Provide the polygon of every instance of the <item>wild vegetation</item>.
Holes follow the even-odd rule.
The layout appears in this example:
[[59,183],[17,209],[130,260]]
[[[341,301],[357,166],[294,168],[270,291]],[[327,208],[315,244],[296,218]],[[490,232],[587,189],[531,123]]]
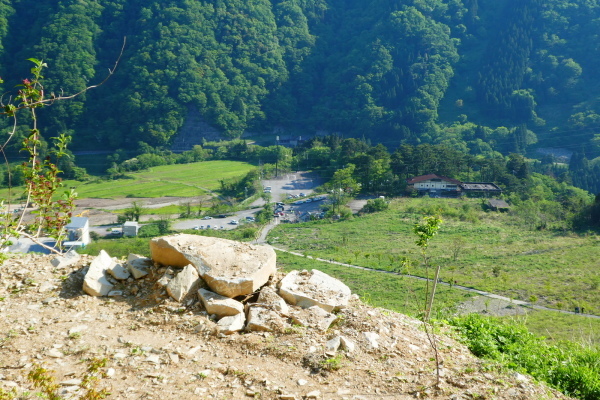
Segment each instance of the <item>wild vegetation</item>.
[[389,210],[350,219],[342,223],[333,223],[328,220],[277,226],[271,234],[270,243],[305,254],[371,268],[427,276],[426,268],[414,243],[412,228],[425,215],[440,214],[444,219],[443,227],[427,250],[431,265],[441,265],[440,278],[444,282],[477,288],[515,299],[529,301],[555,308],[572,310],[576,307],[583,307],[587,312],[600,314],[596,306],[600,294],[594,261],[599,241],[597,234],[531,230],[527,228],[529,221],[516,210],[506,214],[485,210],[485,201],[478,199],[405,199],[392,200]]

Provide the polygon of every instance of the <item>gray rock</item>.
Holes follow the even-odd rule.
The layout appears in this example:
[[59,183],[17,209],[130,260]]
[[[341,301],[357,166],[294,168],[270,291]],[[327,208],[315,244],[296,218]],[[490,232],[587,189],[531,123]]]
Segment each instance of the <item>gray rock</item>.
[[340,336],[340,344],[341,348],[349,353],[350,353],[354,352],[355,348],[355,344],[349,339],[344,336]]
[[113,258],[114,263],[107,269],[108,273],[112,275],[115,279],[120,280],[125,280],[129,278],[131,276],[129,271],[121,264],[116,262],[117,261]]
[[378,340],[380,336],[377,333],[373,332],[363,332],[364,335],[367,340],[367,347],[370,349],[375,349],[379,348]]
[[200,275],[212,290],[217,293],[229,297],[233,297],[252,293],[265,284],[276,271],[276,255],[273,249],[268,246],[253,245],[224,239],[185,234],[155,238],[150,243],[150,248],[153,260],[161,264],[176,267],[182,267],[191,263],[197,268]]
[[77,263],[81,258],[81,257],[75,250],[71,250],[63,254],[56,256],[50,261],[53,266],[58,269],[63,269],[73,265]]
[[113,286],[108,280],[106,275],[107,271],[112,265],[114,262],[108,254],[102,249],[99,254],[91,263],[85,276],[83,286],[84,292],[92,296],[105,296],[112,290]]
[[243,312],[232,316],[227,316],[220,319],[217,324],[218,332],[224,334],[229,335],[242,330],[246,321],[244,313]]
[[341,339],[340,336],[336,336],[329,340],[328,340],[325,346],[325,351],[328,352],[333,352],[333,353],[337,352],[338,348],[340,348],[341,343]]
[[152,260],[146,257],[139,255],[131,253],[128,257],[126,265],[128,269],[132,276],[136,279],[140,279],[148,274],[152,266]]
[[279,291],[279,295],[292,305],[297,305],[303,308],[308,308],[316,305],[328,312],[335,311],[346,307],[350,299],[351,291],[347,286],[337,279],[317,270],[313,270],[309,273],[301,273],[298,271],[293,271],[289,273],[278,283]]
[[295,309],[290,311],[289,315],[294,323],[302,326],[314,328],[324,331],[328,329],[337,318],[337,316],[328,312],[317,306],[314,306],[306,309]]
[[289,315],[289,307],[283,298],[278,295],[275,289],[269,286],[265,286],[260,290],[259,296],[257,300],[257,304],[261,304],[266,306],[279,312],[285,315]]
[[195,267],[191,265],[188,265],[171,280],[169,282],[167,286],[167,293],[173,298],[177,301],[181,301],[189,292],[192,288],[198,281],[199,277],[198,273]]
[[286,321],[277,311],[260,306],[250,306],[247,311],[247,320],[246,331],[283,331],[286,325]]
[[232,299],[201,288],[198,291],[198,295],[209,315],[215,314],[219,318],[236,315],[244,312],[244,307],[242,303]]

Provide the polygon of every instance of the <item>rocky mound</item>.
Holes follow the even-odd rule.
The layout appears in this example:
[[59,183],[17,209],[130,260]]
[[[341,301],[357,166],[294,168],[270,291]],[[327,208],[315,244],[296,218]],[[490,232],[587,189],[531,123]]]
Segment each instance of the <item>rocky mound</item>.
[[[433,355],[420,322],[403,315],[365,305],[340,282],[318,271],[296,271],[286,275],[270,268],[269,248],[255,248],[256,260],[245,253],[244,263],[227,263],[218,254],[226,254],[239,244],[223,241],[223,252],[203,251],[200,240],[192,243],[184,235],[158,239],[169,244],[169,250],[183,251],[187,265],[166,265],[156,262],[160,246],[153,247],[153,260],[133,255],[126,260],[115,260],[105,253],[95,257],[72,255],[58,258],[36,255],[13,256],[0,268],[0,353],[0,388],[26,394],[21,398],[34,398],[35,390],[26,378],[28,371],[40,364],[52,370],[64,398],[77,398],[83,392],[81,379],[89,359],[107,358],[107,375],[98,385],[107,388],[115,399],[245,399],[406,399],[423,398],[446,399],[567,399],[521,374],[502,373],[499,368],[475,358],[461,345],[447,336],[438,336],[442,364],[440,385],[436,388]],[[219,266],[228,271],[244,286],[249,278],[258,288],[250,293],[232,296],[214,290],[232,285],[210,286],[201,276]]]

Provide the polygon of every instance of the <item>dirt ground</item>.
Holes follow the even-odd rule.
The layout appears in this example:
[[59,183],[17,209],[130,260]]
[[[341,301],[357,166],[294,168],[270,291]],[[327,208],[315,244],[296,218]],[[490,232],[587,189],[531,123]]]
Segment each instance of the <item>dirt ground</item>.
[[[0,389],[21,394],[20,399],[36,398],[36,390],[25,376],[38,364],[47,367],[58,384],[62,398],[78,398],[84,391],[81,379],[90,359],[107,359],[106,376],[98,381],[98,387],[110,390],[110,399],[320,399],[473,399],[568,399],[523,375],[508,372],[473,357],[465,347],[448,336],[436,336],[441,361],[439,386],[435,387],[436,373],[434,354],[420,322],[401,314],[366,306],[356,298],[348,307],[337,314],[338,320],[326,332],[290,324],[279,332],[247,332],[228,336],[215,334],[215,324],[194,295],[180,304],[172,300],[156,284],[166,268],[156,264],[146,278],[116,283],[121,293],[109,298],[88,296],[81,291],[84,274],[92,258],[86,255],[74,266],[58,270],[50,264],[51,256],[30,254],[15,256],[5,262],[0,271]],[[347,338],[356,346],[353,350],[330,352],[325,350],[326,342],[339,334]],[[367,339],[368,334],[376,339],[375,344]]]
[[197,198],[175,197],[160,197],[158,198],[132,198],[110,199],[99,199],[91,198],[76,200],[76,209],[74,214],[88,217],[92,226],[101,225],[108,225],[117,223],[117,215],[110,210],[121,210],[132,206],[134,201],[142,204],[145,208],[149,209],[150,213],[143,215],[141,219],[143,221],[158,217],[151,213],[151,209],[166,206],[178,204],[184,204],[192,200],[197,201]]

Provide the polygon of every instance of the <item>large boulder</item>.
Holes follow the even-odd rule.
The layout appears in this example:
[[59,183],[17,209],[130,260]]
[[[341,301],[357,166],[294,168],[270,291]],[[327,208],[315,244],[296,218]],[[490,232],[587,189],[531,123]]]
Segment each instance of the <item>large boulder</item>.
[[279,295],[290,304],[306,308],[317,306],[328,312],[335,311],[346,307],[351,297],[351,291],[346,285],[337,279],[317,270],[309,271],[292,271],[285,276],[278,284],[279,290]]
[[252,293],[265,284],[276,271],[276,254],[271,247],[238,242],[225,239],[186,234],[167,236],[153,239],[150,243],[151,256],[154,261],[167,266],[182,267],[191,264],[196,267],[200,275],[213,291],[224,296],[233,297]]

